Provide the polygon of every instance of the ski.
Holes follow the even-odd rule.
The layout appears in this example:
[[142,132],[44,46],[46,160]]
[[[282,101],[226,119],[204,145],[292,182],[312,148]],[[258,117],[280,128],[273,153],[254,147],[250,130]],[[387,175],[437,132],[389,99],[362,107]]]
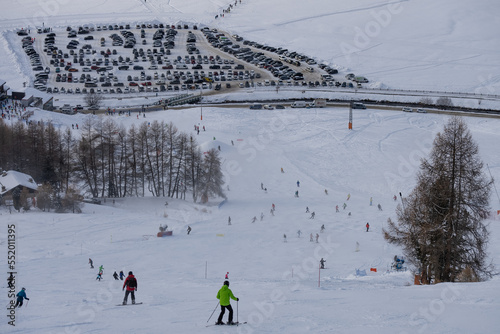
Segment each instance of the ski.
[[224,324],[218,325],[220,324],[212,324],[206,325],[206,327],[217,326],[238,326],[243,324],[247,324],[247,322],[236,322],[231,325]]
[[115,306],[128,306],[135,305],[139,305],[143,304],[141,301],[140,303],[130,304],[119,304]]

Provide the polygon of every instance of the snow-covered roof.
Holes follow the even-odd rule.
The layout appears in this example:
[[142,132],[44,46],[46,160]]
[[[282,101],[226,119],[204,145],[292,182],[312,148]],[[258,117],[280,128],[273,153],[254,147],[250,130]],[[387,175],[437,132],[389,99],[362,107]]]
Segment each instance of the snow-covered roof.
[[31,176],[23,173],[10,170],[12,171],[5,171],[0,174],[0,196],[6,193],[19,185],[30,189],[37,190],[37,185]]
[[43,104],[47,103],[51,98],[52,100],[53,96],[49,94],[38,90],[34,88],[28,87],[25,90],[25,98],[28,98],[32,96],[39,98],[41,98],[43,102]]

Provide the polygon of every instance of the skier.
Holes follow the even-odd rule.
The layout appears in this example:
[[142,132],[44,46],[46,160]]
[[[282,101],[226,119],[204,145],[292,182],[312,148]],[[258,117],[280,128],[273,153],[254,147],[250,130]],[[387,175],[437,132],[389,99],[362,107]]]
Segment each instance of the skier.
[[231,225],[231,218],[229,215],[228,220],[228,225]]
[[257,219],[255,215],[252,219],[252,224],[253,222],[254,224]]
[[369,230],[369,228],[370,226],[368,222],[366,224],[366,232],[370,231]]
[[115,271],[113,275],[113,277],[116,279],[114,280],[119,280],[119,278],[117,272]]
[[14,278],[13,274],[11,271],[10,275],[7,280],[8,282],[9,289],[15,288],[14,287],[14,283],[13,285]]
[[302,230],[298,230],[297,233],[298,237],[300,238],[302,232],[300,231]]
[[26,289],[23,287],[21,291],[18,292],[16,296],[17,296],[17,300],[15,305],[14,308],[19,307],[21,307],[23,304],[23,299],[29,300],[29,298],[27,298],[25,291]]
[[326,188],[324,191],[326,196],[327,194],[328,196],[328,192]]
[[90,268],[93,269],[94,268],[92,259],[90,257],[89,260]]
[[315,215],[315,212],[312,212],[310,218],[308,219],[314,219]]
[[379,211],[382,211],[382,208],[380,204],[378,204],[378,207]]
[[339,212],[339,208],[337,204],[336,207],[336,212]]
[[319,235],[320,234],[316,233],[316,243],[320,242],[318,241],[319,237]]
[[99,282],[102,278],[102,272],[99,272],[96,278],[96,280],[99,280]]
[[372,197],[370,197],[370,206],[372,206]]
[[261,189],[263,190],[264,189],[263,184],[261,181]]
[[286,235],[286,234],[283,235],[284,239],[285,244],[287,242]]
[[125,276],[123,272],[124,271],[120,271],[119,277],[120,275],[120,280],[123,280]]
[[309,209],[310,208],[306,207],[306,213],[309,213]]
[[229,312],[227,325],[234,325],[233,321],[233,310],[230,304],[230,298],[234,300],[239,301],[239,299],[234,296],[232,292],[229,288],[229,281],[226,280],[221,288],[218,292],[216,297],[219,301],[221,307],[221,311],[217,321],[215,325],[223,325],[222,319],[225,313],[226,308]]
[[397,196],[395,194],[393,197],[394,202],[395,201],[397,200]]
[[347,206],[346,202],[345,204],[344,202],[343,207],[344,211]]
[[128,295],[131,294],[132,304],[135,304],[135,293],[133,292],[137,291],[137,281],[132,271],[129,271],[128,276],[125,280],[124,284],[122,288],[122,292],[126,287],[125,297],[124,295],[123,305],[127,305]]
[[192,230],[190,226],[188,226],[187,231],[188,236],[189,235],[191,231]]
[[99,273],[103,274],[101,273],[103,273],[103,269],[104,269],[102,264],[99,268]]
[[276,204],[272,203],[272,208],[273,212],[275,209],[275,205]]
[[261,211],[260,220],[261,221],[263,221],[264,215]]
[[313,235],[311,232],[310,237],[310,242],[313,242]]
[[274,216],[274,212],[272,208],[270,211],[270,213],[273,217]]
[[284,171],[282,167],[281,169],[281,173],[284,173]]
[[300,183],[301,182],[297,181],[297,187],[300,187]]
[[326,260],[324,260],[322,257],[320,261],[321,267],[321,269],[325,269],[324,266],[324,262],[325,264]]
[[227,272],[225,276],[225,279],[228,280],[229,278],[228,279],[229,272]]
[[323,233],[325,229],[324,223],[321,227],[321,228],[320,232]]
[[295,197],[299,197],[299,194],[298,189],[295,193]]
[[350,194],[348,194],[347,198],[347,202],[350,198]]

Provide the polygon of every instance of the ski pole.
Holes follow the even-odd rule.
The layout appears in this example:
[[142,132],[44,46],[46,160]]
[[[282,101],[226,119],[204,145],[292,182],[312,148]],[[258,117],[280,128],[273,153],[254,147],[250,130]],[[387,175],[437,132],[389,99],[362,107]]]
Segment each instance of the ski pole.
[[238,317],[239,311],[238,312],[239,306],[238,308],[239,303],[239,300],[237,300],[237,327],[239,325],[239,321]]
[[211,315],[207,321],[208,324],[208,322],[211,318],[215,312],[218,306],[219,306],[219,302],[218,302]]
[[27,300],[25,307],[27,307],[28,306],[29,300]]

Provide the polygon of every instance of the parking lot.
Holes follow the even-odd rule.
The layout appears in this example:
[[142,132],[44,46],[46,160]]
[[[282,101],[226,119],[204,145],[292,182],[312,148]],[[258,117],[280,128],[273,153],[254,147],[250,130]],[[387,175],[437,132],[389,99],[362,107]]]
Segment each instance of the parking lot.
[[330,88],[359,86],[352,74],[348,80],[326,65],[319,65],[308,56],[284,49],[264,45],[206,27],[200,28],[194,25],[145,24],[131,25],[105,25],[53,28],[37,33],[21,34],[23,47],[31,61],[35,75],[35,88],[54,94],[84,94],[93,92],[110,96],[124,94],[143,96],[200,90],[214,92],[258,87],[291,86],[313,88],[319,87]]

